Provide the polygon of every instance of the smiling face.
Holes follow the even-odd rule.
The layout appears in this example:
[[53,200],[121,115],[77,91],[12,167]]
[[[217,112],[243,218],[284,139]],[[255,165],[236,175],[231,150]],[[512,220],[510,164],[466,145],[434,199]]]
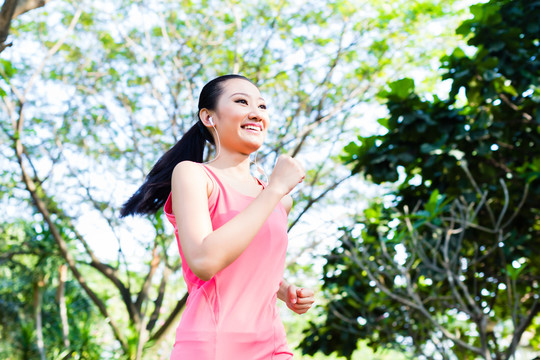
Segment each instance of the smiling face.
[[247,155],[257,150],[262,144],[266,135],[269,122],[269,118],[266,109],[266,104],[257,87],[250,82],[242,79],[231,79],[221,84],[222,88],[222,92],[220,96],[215,110],[207,113],[212,117],[219,135],[222,149],[229,150]]

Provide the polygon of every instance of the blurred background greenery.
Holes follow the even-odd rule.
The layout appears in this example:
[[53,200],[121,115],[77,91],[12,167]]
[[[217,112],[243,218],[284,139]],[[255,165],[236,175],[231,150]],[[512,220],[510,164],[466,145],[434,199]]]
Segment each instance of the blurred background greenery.
[[255,156],[268,173],[278,154],[287,153],[301,159],[308,170],[304,185],[292,194],[295,201],[289,224],[290,243],[285,278],[317,290],[317,307],[299,317],[279,305],[297,359],[532,359],[540,353],[539,281],[540,217],[540,88],[540,2],[535,0],[413,0],[233,1],[216,0],[174,1],[166,0],[68,1],[4,0],[0,16],[0,349],[0,359],[168,359],[175,330],[187,296],[174,234],[161,212],[156,217],[119,219],[117,210],[142,181],[151,166],[195,121],[197,96],[203,84],[221,74],[240,73],[255,81],[268,101],[272,124],[266,144]]

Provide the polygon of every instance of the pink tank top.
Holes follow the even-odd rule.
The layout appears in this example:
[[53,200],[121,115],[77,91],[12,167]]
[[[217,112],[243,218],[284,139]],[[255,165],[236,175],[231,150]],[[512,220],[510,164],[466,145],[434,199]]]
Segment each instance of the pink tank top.
[[[292,359],[292,354],[287,346],[285,332],[276,306],[277,292],[283,275],[288,238],[287,233],[287,214],[281,202],[274,210],[250,244],[236,260],[208,281],[203,281],[193,274],[186,262],[178,238],[178,232],[170,195],[164,207],[166,216],[174,227],[182,262],[183,275],[188,287],[189,296],[177,330],[175,342],[170,360],[247,360]],[[214,231],[248,206],[254,198],[243,194],[222,183],[210,169],[201,164],[214,185],[208,200],[208,207]]]

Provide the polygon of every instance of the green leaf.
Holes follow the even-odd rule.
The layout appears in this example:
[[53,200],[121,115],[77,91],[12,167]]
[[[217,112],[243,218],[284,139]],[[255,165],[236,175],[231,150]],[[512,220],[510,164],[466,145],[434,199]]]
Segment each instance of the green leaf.
[[387,118],[379,118],[377,121],[380,125],[388,129],[389,119]]
[[15,69],[10,61],[4,59],[0,59],[0,75],[2,75],[2,77],[6,77],[8,79],[13,77],[17,72],[17,70]]
[[404,78],[393,82],[389,84],[391,90],[389,96],[394,96],[400,99],[404,99],[414,92],[415,87],[414,80],[408,78]]

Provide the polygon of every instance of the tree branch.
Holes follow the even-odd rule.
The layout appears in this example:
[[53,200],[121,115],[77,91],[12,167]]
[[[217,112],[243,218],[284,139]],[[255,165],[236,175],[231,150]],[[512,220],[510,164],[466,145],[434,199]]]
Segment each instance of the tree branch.
[[185,305],[189,294],[187,292],[177,303],[174,309],[173,309],[164,323],[149,339],[149,341],[159,341],[162,337],[167,331],[173,322]]
[[135,303],[135,307],[140,314],[141,308],[142,304],[148,296],[148,291],[151,284],[152,279],[158,267],[161,262],[161,258],[158,252],[158,244],[157,239],[154,243],[154,247],[152,253],[152,259],[150,263],[150,267],[144,282],[139,292]]
[[31,10],[45,6],[45,4],[49,2],[49,0],[19,0],[15,2],[17,2],[17,6],[13,15],[13,18],[15,18]]
[[160,284],[158,292],[158,296],[154,302],[154,310],[151,315],[148,322],[146,327],[148,331],[152,331],[154,328],[160,313],[161,308],[162,306],[168,278],[172,271],[169,267],[165,266],[162,278]]
[[340,184],[352,176],[352,174],[350,174],[334,182],[329,186],[320,194],[316,197],[314,198],[310,198],[308,202],[304,207],[302,210],[291,223],[288,228],[289,232],[297,223],[300,219],[311,207],[312,206],[325,196],[331,191],[338,187]]
[[0,53],[7,47],[12,46],[12,43],[6,44],[5,42],[8,36],[12,20],[14,16],[15,10],[17,6],[17,0],[5,0],[0,11]]
[[0,53],[6,48],[12,46],[12,43],[6,44],[5,42],[7,39],[11,25],[12,20],[24,13],[37,8],[42,7],[50,0],[5,0],[0,11]]
[[540,305],[538,299],[536,298],[533,305],[530,310],[527,316],[522,319],[519,324],[514,330],[512,341],[508,348],[506,350],[505,359],[511,359],[515,352],[523,334],[532,322],[535,317],[540,313]]

